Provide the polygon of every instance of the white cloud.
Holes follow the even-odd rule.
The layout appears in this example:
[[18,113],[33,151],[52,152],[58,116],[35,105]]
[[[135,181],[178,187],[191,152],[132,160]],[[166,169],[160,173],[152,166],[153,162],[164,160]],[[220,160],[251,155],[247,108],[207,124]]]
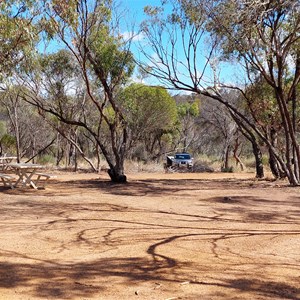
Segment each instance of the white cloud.
[[122,33],[123,38],[126,40],[139,41],[143,40],[144,36],[143,33],[130,32],[126,31],[127,32]]

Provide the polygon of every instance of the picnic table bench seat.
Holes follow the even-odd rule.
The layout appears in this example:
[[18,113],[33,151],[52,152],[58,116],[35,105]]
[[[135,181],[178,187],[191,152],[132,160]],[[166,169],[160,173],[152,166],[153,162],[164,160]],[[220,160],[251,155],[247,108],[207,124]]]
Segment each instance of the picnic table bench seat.
[[[49,179],[53,178],[57,178],[57,176],[52,174],[37,172],[35,174],[37,177],[36,182],[36,186],[39,187],[45,188],[46,184],[47,184]],[[39,185],[39,183],[42,183],[42,185]]]
[[0,177],[4,185],[4,186],[8,186],[13,189],[14,187],[14,185],[12,180],[16,178],[8,174],[6,174],[0,173]]

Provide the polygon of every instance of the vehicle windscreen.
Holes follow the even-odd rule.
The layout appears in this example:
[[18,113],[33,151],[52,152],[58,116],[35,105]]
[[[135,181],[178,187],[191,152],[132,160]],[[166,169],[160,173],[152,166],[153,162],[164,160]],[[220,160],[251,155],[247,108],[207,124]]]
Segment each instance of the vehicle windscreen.
[[175,159],[187,160],[191,159],[191,156],[188,154],[176,154],[175,157]]

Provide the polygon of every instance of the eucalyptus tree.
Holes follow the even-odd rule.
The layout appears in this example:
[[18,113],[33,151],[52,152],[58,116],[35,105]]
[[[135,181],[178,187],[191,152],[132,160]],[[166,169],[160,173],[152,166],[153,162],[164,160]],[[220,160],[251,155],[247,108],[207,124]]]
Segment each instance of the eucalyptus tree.
[[[1,96],[1,101],[7,115],[9,125],[7,128],[12,137],[17,150],[17,155],[19,160],[26,152],[30,157],[33,153],[29,149],[33,150],[29,145],[29,134],[35,132],[29,130],[26,134],[27,125],[30,125],[26,120],[25,114],[26,108],[23,112],[20,108],[24,106],[22,105],[20,93],[23,88],[17,85],[14,74],[19,71],[21,64],[25,65],[25,61],[30,57],[35,56],[35,47],[39,40],[39,35],[41,31],[40,22],[41,18],[40,11],[40,6],[36,5],[36,1],[28,0],[21,1],[11,0],[7,0],[0,3],[0,87],[4,92]],[[19,127],[23,124],[22,131]]]
[[[266,143],[288,178],[291,184],[296,185],[300,184],[299,172],[300,168],[300,152],[297,137],[297,122],[295,110],[298,99],[296,89],[300,79],[299,29],[300,19],[300,3],[296,0],[281,1],[227,0],[221,1],[205,0],[186,0],[177,1],[163,1],[174,4],[172,13],[167,16],[163,15],[163,7],[145,8],[150,17],[149,21],[144,23],[142,29],[151,50],[146,52],[148,47],[144,47],[144,53],[150,62],[150,69],[144,68],[171,88],[190,91],[205,95],[225,105],[234,119],[239,125],[246,137],[251,138],[257,145],[256,138],[260,139]],[[212,81],[208,82],[209,75],[215,71],[215,61],[233,57],[244,66],[248,83],[259,75],[263,76],[274,92],[284,130],[285,149],[284,156],[280,155],[279,149],[273,145],[270,140],[259,127],[253,118],[246,115],[237,107],[232,104],[219,92],[220,82],[216,76],[211,76]],[[210,41],[210,47],[205,56],[201,54],[206,40]],[[238,90],[244,96],[244,90],[240,85],[236,86],[229,86]],[[178,49],[182,49],[183,55],[178,56]],[[286,78],[290,78],[289,84],[286,84]]]
[[5,86],[5,91],[0,94],[0,102],[3,112],[3,119],[6,125],[6,140],[10,135],[14,148],[10,147],[10,154],[16,154],[18,162],[23,158],[33,160],[38,155],[45,151],[49,147],[53,144],[55,138],[53,138],[53,132],[49,126],[45,124],[34,107],[23,101],[23,99],[25,94],[24,87],[15,85],[13,86]]
[[[300,183],[300,151],[298,139],[299,129],[297,125],[299,120],[296,110],[299,99],[296,93],[300,78],[300,1],[290,0],[284,1],[280,0],[274,1],[237,1],[229,0],[218,3],[212,3],[207,12],[211,21],[210,25],[212,33],[219,38],[222,51],[225,56],[234,57],[243,63],[248,72],[249,80],[261,76],[274,94],[278,116],[283,128],[284,156],[279,152],[280,148],[275,146],[270,139],[266,138],[269,149],[287,175],[291,183],[295,185]],[[237,15],[236,11],[241,11]]]
[[11,75],[12,71],[24,58],[32,55],[35,46],[39,39],[40,26],[39,22],[40,18],[40,12],[35,4],[35,1],[29,0],[20,1],[10,0],[1,1],[0,6],[0,80],[3,81],[6,77]]
[[136,152],[146,152],[146,157],[143,159],[152,158],[159,158],[163,152],[166,152],[172,143],[172,139],[171,136],[175,133],[178,122],[178,117],[176,103],[167,90],[162,87],[153,87],[142,84],[134,83],[125,88],[119,96],[119,101],[124,112],[125,117],[128,124],[129,134],[129,146],[134,151],[136,151],[137,145],[140,150]]
[[[278,149],[279,155],[284,155],[285,148],[284,144],[283,131],[283,125],[281,121],[279,109],[277,105],[275,96],[274,91],[270,85],[269,86],[261,76],[247,86],[244,92],[245,104],[245,108],[249,113],[255,121],[257,125],[264,134],[268,139],[273,147]],[[275,178],[280,178],[285,177],[285,173],[278,162],[271,148],[267,146],[269,157],[269,163],[272,173]]]
[[6,123],[2,120],[0,123],[0,154],[2,157],[5,153],[5,147],[8,145],[5,142],[7,134],[6,131],[7,133]]
[[[84,114],[89,115],[89,122],[93,122],[97,123],[93,117],[92,108],[86,102],[86,88],[80,76],[80,69],[78,65],[74,60],[72,54],[67,50],[59,50],[58,52],[41,55],[36,63],[36,68],[34,68],[30,78],[32,83],[39,87],[40,90],[43,94],[44,100],[51,104],[52,109],[60,114],[66,114],[69,119],[80,120]],[[66,124],[62,122],[56,117],[50,114],[42,114],[46,122],[52,126],[58,133],[57,138],[57,158],[62,156],[58,153],[62,152],[66,157],[66,164],[67,166],[73,161],[76,171],[77,167],[77,152],[90,165],[93,170],[97,170],[92,161],[88,156],[88,143],[85,142],[89,134],[85,129],[75,125]],[[67,141],[67,145],[61,142],[62,146],[61,148],[59,144],[60,139],[59,134]],[[61,149],[63,146],[66,149]],[[58,164],[60,159],[58,159]]]
[[[43,91],[36,89],[30,103],[37,106],[43,113],[55,115],[58,120],[67,124],[84,128],[94,138],[109,166],[109,174],[113,182],[126,182],[126,177],[124,173],[124,160],[126,155],[128,134],[127,129],[127,122],[117,100],[119,90],[131,75],[134,69],[133,56],[118,30],[118,17],[111,1],[100,0],[60,1],[45,1],[46,17],[44,21],[49,38],[60,41],[72,54],[81,71],[81,75],[84,81],[87,95],[84,101],[78,109],[82,112],[74,118],[65,110],[60,110],[43,96]],[[89,106],[96,119],[96,124],[89,121],[89,116],[84,109]],[[109,133],[109,140],[103,140],[98,133],[107,129]]]

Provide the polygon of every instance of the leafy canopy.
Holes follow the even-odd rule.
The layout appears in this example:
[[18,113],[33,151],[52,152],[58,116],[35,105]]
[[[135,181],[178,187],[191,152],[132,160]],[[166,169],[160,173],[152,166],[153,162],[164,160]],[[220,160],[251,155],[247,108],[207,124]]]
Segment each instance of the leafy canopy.
[[34,6],[35,1],[13,1],[8,0],[4,1],[1,1],[0,6],[0,74],[1,78],[11,74],[12,70],[26,57],[31,56],[34,52],[33,50],[35,45],[39,39],[39,23],[38,21],[40,17],[37,5]]
[[176,105],[175,101],[165,89],[161,87],[152,87],[141,84],[135,83],[125,89],[120,96],[120,100],[125,110],[125,114],[129,124],[150,132],[164,131],[165,132],[172,130],[178,119]]

